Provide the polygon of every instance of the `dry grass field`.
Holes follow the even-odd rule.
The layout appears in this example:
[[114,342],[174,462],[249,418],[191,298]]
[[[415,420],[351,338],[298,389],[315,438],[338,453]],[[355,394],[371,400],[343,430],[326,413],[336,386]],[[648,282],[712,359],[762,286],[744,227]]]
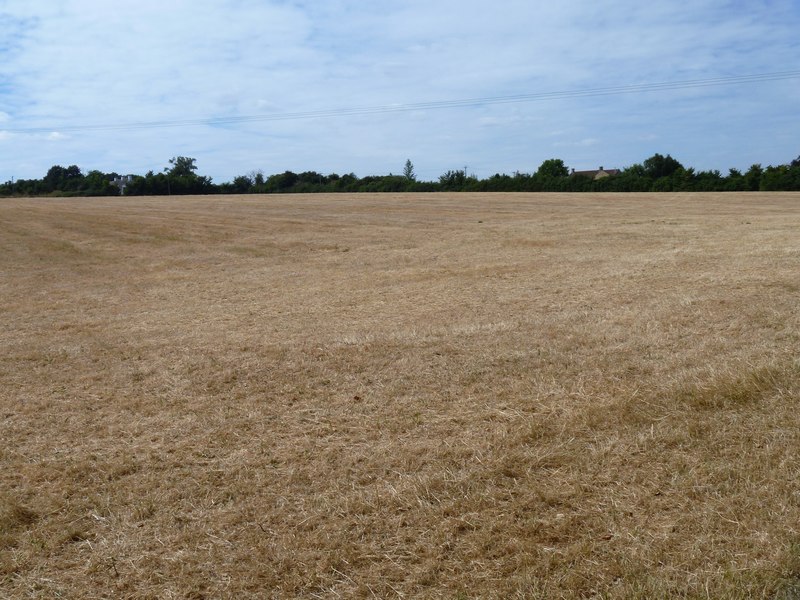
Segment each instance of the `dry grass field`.
[[345,195],[0,200],[0,598],[729,598],[800,598],[800,193],[715,195]]

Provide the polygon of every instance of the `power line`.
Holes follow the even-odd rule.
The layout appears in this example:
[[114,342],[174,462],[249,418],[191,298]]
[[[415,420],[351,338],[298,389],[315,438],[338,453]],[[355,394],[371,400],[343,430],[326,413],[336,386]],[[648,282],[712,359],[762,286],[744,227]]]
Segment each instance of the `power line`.
[[563,91],[532,93],[504,96],[468,98],[463,99],[321,110],[196,119],[152,121],[109,124],[90,124],[42,127],[13,128],[3,130],[9,133],[47,133],[51,132],[112,131],[219,125],[276,121],[370,115],[491,105],[628,94],[703,88],[777,81],[800,78],[800,70],[666,82],[625,85]]

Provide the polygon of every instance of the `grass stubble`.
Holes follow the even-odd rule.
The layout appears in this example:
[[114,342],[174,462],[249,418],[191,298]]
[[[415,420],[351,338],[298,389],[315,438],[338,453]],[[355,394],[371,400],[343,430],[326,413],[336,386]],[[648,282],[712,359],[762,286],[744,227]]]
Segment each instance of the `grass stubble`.
[[507,598],[800,597],[800,268],[800,194],[611,195],[437,195],[396,195],[0,200],[0,598],[318,598],[353,597]]

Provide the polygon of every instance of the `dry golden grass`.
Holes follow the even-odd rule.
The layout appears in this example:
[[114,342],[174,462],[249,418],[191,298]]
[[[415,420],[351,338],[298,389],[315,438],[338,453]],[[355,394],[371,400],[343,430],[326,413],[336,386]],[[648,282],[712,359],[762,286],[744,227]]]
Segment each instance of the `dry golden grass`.
[[0,598],[323,598],[346,597],[507,598],[800,597],[800,194],[662,195],[440,195],[399,195],[0,200]]

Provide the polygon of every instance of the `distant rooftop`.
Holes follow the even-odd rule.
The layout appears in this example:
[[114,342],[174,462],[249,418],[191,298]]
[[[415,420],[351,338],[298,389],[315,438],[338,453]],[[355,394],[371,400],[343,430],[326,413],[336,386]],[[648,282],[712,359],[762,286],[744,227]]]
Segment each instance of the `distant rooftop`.
[[117,177],[111,181],[111,184],[119,188],[121,194],[124,189],[129,183],[133,181],[134,175],[123,175]]
[[571,175],[576,176],[588,177],[595,180],[620,174],[620,169],[604,169],[603,165],[596,170],[588,170],[580,171],[572,170]]

